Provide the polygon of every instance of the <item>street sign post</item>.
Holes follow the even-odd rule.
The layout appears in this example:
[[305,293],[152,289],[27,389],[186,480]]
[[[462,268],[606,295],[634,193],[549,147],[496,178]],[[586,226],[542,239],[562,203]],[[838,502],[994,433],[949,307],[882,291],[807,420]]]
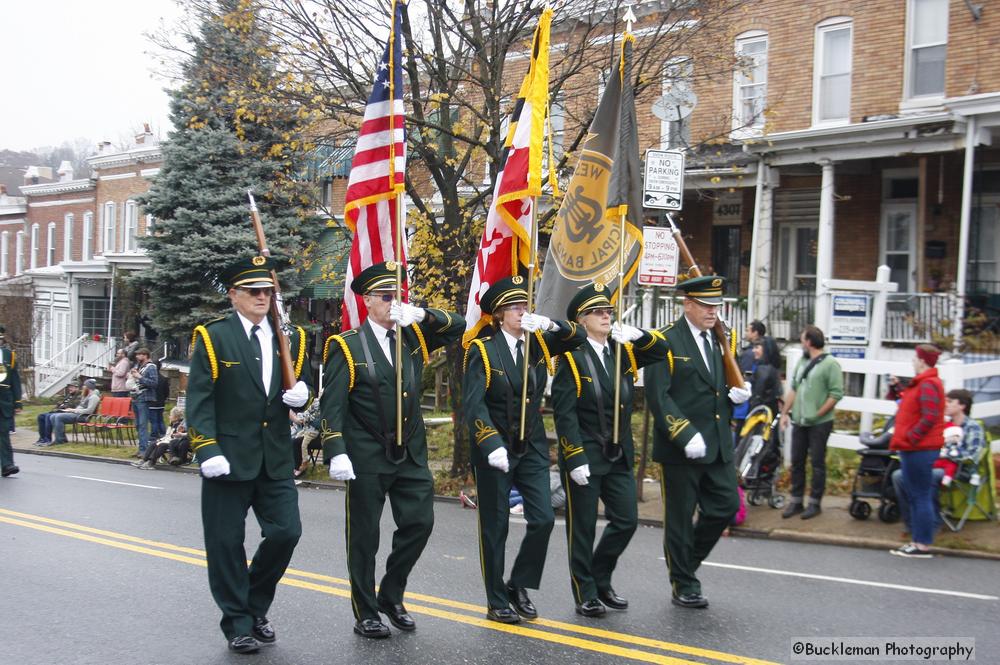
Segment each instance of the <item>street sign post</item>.
[[637,278],[638,283],[642,285],[663,286],[673,286],[677,284],[678,261],[679,253],[677,244],[669,228],[646,226],[643,230],[643,253],[641,257]]
[[645,162],[643,204],[645,208],[656,208],[677,211],[682,209],[683,201],[684,167],[684,153],[677,151],[657,150],[651,149],[645,152]]

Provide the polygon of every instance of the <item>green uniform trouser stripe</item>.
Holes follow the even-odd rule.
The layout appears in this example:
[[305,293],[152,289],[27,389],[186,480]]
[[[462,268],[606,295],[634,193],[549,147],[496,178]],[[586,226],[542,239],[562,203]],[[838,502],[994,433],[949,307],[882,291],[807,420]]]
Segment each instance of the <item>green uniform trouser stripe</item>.
[[[203,479],[201,504],[209,582],[212,595],[223,613],[220,625],[227,639],[250,634],[254,618],[265,616],[274,597],[276,587],[287,567],[302,531],[298,505],[298,496],[292,479],[272,480],[263,474],[254,480],[238,481]],[[244,545],[246,516],[251,507],[255,513],[263,538],[248,569]]]
[[[578,604],[596,598],[598,593],[611,587],[611,578],[619,558],[629,543],[638,525],[637,502],[635,480],[622,459],[618,460],[607,474],[590,476],[588,485],[578,485],[564,473],[568,501],[567,530],[572,591]],[[595,549],[594,546],[599,498],[604,504],[607,524]]]
[[509,579],[514,586],[535,589],[539,588],[545,562],[549,538],[554,524],[554,513],[552,508],[547,461],[535,449],[530,449],[506,474],[492,467],[477,465],[475,469],[479,513],[479,532],[481,565],[489,607],[502,608],[510,606],[504,580],[506,543],[509,530],[509,498],[512,485],[516,486],[524,499],[524,517],[527,523],[526,531],[513,565]]
[[360,474],[348,484],[346,502],[348,507],[346,525],[349,576],[351,584],[352,606],[356,620],[379,618],[375,590],[375,559],[379,546],[381,517],[387,495],[397,529],[393,533],[392,548],[386,562],[386,571],[379,585],[379,596],[386,604],[402,604],[408,577],[425,546],[433,528],[433,479],[428,469],[415,463],[408,457],[390,474]]
[[0,416],[0,466],[5,468],[14,464],[13,451],[10,439],[10,430],[13,424],[13,418]]
[[[732,464],[719,460],[710,464],[660,464],[663,476],[664,530],[665,550],[672,588],[677,594],[701,593],[701,585],[695,574],[702,562],[709,554],[739,508],[736,474]],[[698,521],[696,526],[692,520],[696,507],[698,511]]]

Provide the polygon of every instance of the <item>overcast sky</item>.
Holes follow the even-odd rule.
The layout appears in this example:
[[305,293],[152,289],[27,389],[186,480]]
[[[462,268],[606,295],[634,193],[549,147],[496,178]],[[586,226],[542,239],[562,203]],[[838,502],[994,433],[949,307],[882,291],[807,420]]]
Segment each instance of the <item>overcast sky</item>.
[[0,38],[0,61],[7,76],[0,83],[0,149],[26,150],[44,146],[57,146],[83,137],[94,143],[106,139],[116,143],[147,121],[163,139],[169,130],[166,81],[152,74],[156,69],[155,48],[142,33],[154,31],[162,21],[172,24],[179,11],[172,0],[22,0],[18,2],[3,2],[1,12],[3,28]]

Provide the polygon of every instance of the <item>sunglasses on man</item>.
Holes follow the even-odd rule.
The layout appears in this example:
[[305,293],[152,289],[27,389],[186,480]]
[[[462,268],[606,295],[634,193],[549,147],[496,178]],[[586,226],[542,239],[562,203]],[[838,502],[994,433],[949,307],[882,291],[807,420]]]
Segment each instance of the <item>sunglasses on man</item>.
[[391,293],[370,293],[369,296],[374,299],[379,299],[383,302],[387,303],[392,301],[395,296]]
[[240,287],[240,289],[248,294],[253,297],[257,297],[263,294],[268,297],[272,296],[275,290],[271,287]]

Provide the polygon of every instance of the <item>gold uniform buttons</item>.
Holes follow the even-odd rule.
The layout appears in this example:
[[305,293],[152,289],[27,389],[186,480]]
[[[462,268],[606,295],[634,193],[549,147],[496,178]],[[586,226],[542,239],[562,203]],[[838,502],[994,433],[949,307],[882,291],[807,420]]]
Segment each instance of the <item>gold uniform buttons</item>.
[[269,427],[268,426],[268,422],[266,421],[264,421],[262,425],[265,428]]
[[720,420],[720,417],[717,413],[715,416],[716,420]]

